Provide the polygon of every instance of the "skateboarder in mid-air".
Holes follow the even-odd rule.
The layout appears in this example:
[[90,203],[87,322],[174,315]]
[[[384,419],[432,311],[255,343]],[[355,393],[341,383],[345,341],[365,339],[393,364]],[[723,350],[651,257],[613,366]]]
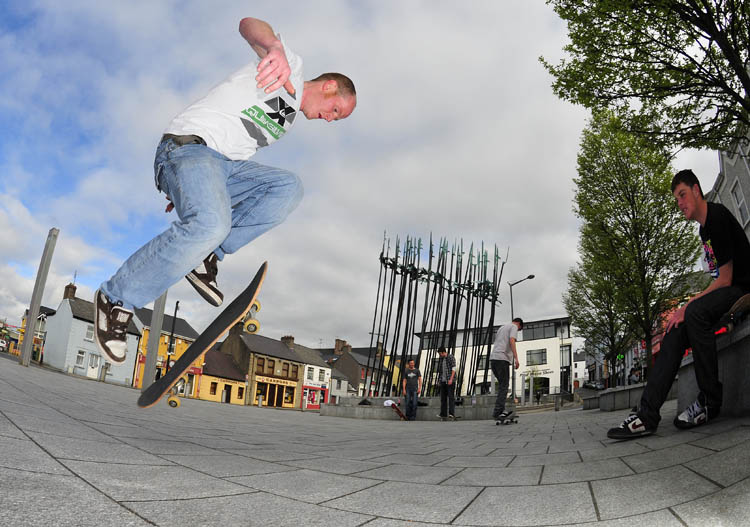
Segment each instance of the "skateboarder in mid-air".
[[692,347],[695,370],[699,393],[695,401],[675,417],[674,425],[679,428],[691,428],[705,424],[719,415],[722,402],[722,387],[718,375],[718,364],[714,326],[739,298],[750,291],[750,245],[743,229],[727,208],[720,204],[706,202],[697,178],[691,170],[682,170],[674,176],[671,187],[679,208],[687,219],[699,223],[705,258],[709,271],[714,279],[708,287],[675,312],[669,319],[655,364],[649,374],[637,412],[629,416],[620,426],[609,430],[607,436],[614,439],[628,439],[651,434],[655,431],[661,418],[659,411],[668,394],[686,349]]
[[339,73],[326,73],[310,81],[303,81],[302,59],[292,51],[267,23],[251,17],[240,21],[239,32],[259,57],[229,77],[173,119],[166,129],[157,148],[154,166],[156,187],[170,200],[166,212],[174,209],[179,217],[169,228],[135,252],[95,294],[95,341],[112,362],[124,362],[126,353],[126,330],[135,308],[153,301],[184,276],[211,305],[218,306],[224,300],[217,284],[217,262],[283,221],[298,204],[303,193],[299,177],[285,170],[261,165],[249,160],[258,149],[278,140],[289,131],[301,112],[308,119],[324,119],[329,122],[349,117],[356,105],[356,92],[351,79]]

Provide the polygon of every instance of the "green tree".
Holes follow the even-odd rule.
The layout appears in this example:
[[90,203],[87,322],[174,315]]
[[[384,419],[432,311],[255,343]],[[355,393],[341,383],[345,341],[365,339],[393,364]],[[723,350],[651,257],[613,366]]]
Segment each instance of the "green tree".
[[628,322],[628,317],[616,294],[616,290],[613,286],[613,280],[607,267],[599,268],[596,261],[586,254],[582,254],[582,261],[568,272],[568,288],[563,297],[563,302],[572,324],[577,328],[577,334],[587,341],[586,354],[598,359],[600,354],[609,365],[609,371],[613,373],[617,355],[625,353],[636,336]]
[[620,115],[627,130],[647,136],[653,141],[668,147],[688,147],[730,150],[735,143],[746,140],[750,119],[750,2],[737,0],[546,0],[568,25],[569,44],[564,47],[568,57],[555,66],[539,58],[554,78],[553,89],[559,97],[595,110],[609,107]]
[[[670,189],[672,173],[667,152],[642,137],[624,132],[620,120],[609,111],[595,114],[584,132],[578,157],[578,175],[576,179],[575,212],[582,221],[580,233],[580,253],[587,279],[597,284],[596,294],[608,285],[612,292],[612,314],[625,317],[623,321],[646,343],[648,365],[651,360],[651,338],[659,330],[662,315],[676,296],[681,294],[676,284],[685,284],[684,278],[696,263],[700,253],[700,246],[694,226],[687,222],[677,208]],[[571,287],[569,298],[582,294]],[[628,333],[624,327],[614,332]],[[590,285],[584,280],[583,287]]]

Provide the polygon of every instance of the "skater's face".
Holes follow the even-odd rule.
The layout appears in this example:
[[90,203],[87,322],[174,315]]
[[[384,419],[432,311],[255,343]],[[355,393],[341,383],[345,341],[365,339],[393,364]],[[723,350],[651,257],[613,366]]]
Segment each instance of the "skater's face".
[[698,211],[698,201],[700,197],[700,188],[696,185],[691,187],[684,183],[680,183],[675,188],[673,193],[677,201],[677,205],[687,220],[696,220]]
[[352,113],[356,105],[356,96],[343,96],[338,93],[338,86],[335,80],[328,80],[321,83],[314,84],[307,89],[303,94],[303,99],[300,108],[307,119],[324,119],[329,122],[346,118]]
[[408,367],[409,369],[413,369],[415,368],[415,364],[414,360],[409,360],[408,363]]

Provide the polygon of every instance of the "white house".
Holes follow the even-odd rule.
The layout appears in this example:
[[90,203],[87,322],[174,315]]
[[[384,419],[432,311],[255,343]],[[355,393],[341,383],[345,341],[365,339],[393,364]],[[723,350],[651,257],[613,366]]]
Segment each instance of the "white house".
[[319,409],[321,403],[329,403],[329,394],[331,387],[331,380],[332,371],[331,366],[322,359],[320,352],[295,343],[293,336],[285,336],[281,338],[281,342],[294,351],[304,364],[302,382],[303,392],[301,402],[302,408],[315,409]]
[[130,386],[133,378],[140,333],[131,321],[127,333],[127,349],[125,362],[112,364],[99,350],[94,341],[94,306],[92,302],[75,297],[76,286],[68,284],[65,289],[64,296],[55,314],[47,317],[47,331],[44,352],[44,361],[46,365],[66,372],[108,382]]

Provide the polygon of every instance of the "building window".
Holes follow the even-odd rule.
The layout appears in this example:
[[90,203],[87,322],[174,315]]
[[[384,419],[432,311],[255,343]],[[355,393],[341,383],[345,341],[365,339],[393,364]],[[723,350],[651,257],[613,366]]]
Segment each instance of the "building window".
[[560,363],[561,367],[569,367],[570,363],[571,345],[562,345],[560,348],[561,357],[560,358]]
[[547,349],[539,349],[537,350],[528,350],[527,355],[526,366],[542,365],[547,364]]
[[365,379],[366,375],[365,374],[365,368],[361,368],[361,379]]
[[479,358],[477,371],[484,371],[487,363],[487,355],[481,355]]
[[211,395],[215,395],[216,394],[217,386],[217,382],[211,382],[210,387],[210,393]]
[[238,387],[238,391],[237,395],[238,399],[243,399],[244,397],[244,387]]
[[88,325],[86,330],[86,334],[84,338],[84,340],[92,342],[94,338],[94,326],[92,325]]
[[296,380],[298,380],[299,379],[298,374],[298,365],[292,365],[292,370],[291,379]]
[[282,364],[282,377],[284,378],[288,378],[289,376],[289,363],[285,362],[283,363]]
[[319,373],[318,379],[320,382],[324,382],[325,380],[325,370],[320,368]]
[[267,362],[267,373],[270,375],[274,375],[275,371],[275,361],[270,359]]
[[84,366],[85,358],[85,351],[81,350],[79,350],[77,354],[76,361],[76,366],[78,367],[82,367]]
[[750,217],[744,195],[739,185],[739,180],[737,180],[732,187],[731,193],[736,207],[740,217],[741,222],[743,226],[747,223],[749,217]]
[[310,367],[307,370],[307,380],[313,380],[314,376],[314,368]]
[[340,390],[341,389],[341,385],[342,385],[341,379],[338,379],[337,382],[337,390]]
[[256,374],[261,375],[263,375],[265,366],[265,359],[260,357],[256,358]]

